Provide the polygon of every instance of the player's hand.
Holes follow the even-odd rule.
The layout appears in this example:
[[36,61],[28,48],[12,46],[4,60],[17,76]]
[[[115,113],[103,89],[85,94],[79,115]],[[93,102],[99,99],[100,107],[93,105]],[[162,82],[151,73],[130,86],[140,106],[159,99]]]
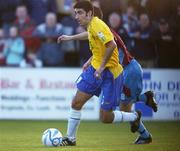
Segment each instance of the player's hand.
[[72,40],[72,36],[64,35],[62,35],[58,37],[57,42],[58,43],[62,42],[63,41],[67,41]]
[[100,68],[98,69],[94,72],[94,76],[98,79],[101,79],[101,73],[103,72],[104,68]]

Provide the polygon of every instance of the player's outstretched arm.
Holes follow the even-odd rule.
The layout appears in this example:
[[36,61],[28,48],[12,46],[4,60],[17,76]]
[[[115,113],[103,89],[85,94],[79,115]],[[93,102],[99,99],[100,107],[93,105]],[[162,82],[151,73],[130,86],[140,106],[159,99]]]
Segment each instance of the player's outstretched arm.
[[73,36],[63,35],[62,35],[58,37],[57,42],[58,43],[63,42],[61,41],[66,41],[73,40]]
[[71,36],[67,35],[62,35],[58,37],[57,42],[59,43],[63,41],[76,40],[87,40],[88,38],[88,32],[82,32],[82,33],[74,35],[69,35]]

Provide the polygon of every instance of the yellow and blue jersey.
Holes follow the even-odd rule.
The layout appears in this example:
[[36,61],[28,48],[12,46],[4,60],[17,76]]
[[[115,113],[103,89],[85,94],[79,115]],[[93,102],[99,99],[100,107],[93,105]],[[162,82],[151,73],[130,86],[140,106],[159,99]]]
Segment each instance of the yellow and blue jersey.
[[[92,52],[92,58],[91,65],[96,69],[98,69],[100,66],[102,62],[106,49],[106,48],[105,44],[115,39],[109,28],[104,22],[97,17],[93,17],[90,23],[89,23],[87,31],[88,31],[88,37],[90,49]],[[119,64],[118,49],[117,47],[116,47],[113,52],[105,67],[109,69],[112,73],[114,77],[115,78],[116,78],[122,73],[123,69],[121,65]]]

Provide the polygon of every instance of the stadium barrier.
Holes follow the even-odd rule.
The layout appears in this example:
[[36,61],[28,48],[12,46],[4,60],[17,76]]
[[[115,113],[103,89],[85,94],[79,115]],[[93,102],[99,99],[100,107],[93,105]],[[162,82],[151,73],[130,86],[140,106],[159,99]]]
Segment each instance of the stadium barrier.
[[[75,93],[76,88],[75,85],[76,78],[78,77],[82,70],[81,69],[67,68],[45,69],[47,68],[37,69],[33,69],[23,68],[25,69],[17,68],[4,68],[0,70],[0,89],[1,87],[0,96],[0,119],[67,119],[70,107],[71,101]],[[92,120],[97,120],[99,116],[99,104],[96,97],[94,97],[84,106],[82,116],[83,119]]]
[[137,103],[135,106],[135,110],[140,109],[143,113],[143,115],[144,119],[153,120],[180,120],[180,70],[164,69],[144,69],[143,72],[143,92],[150,90],[153,90],[155,93],[155,97],[158,104],[158,112],[154,113],[150,108],[141,103]]
[[[81,74],[82,69],[78,68],[42,68],[38,69],[28,68],[0,68],[0,119],[63,119],[67,119],[70,107],[71,102],[76,90],[75,83],[80,72]],[[149,120],[180,120],[180,70],[175,70],[149,69],[145,69],[143,76],[144,80],[143,83],[143,92],[151,89],[157,92],[155,96],[159,106],[159,109],[157,113],[153,113],[153,111],[142,103],[138,103],[133,107],[136,109],[140,109],[143,113],[143,118]],[[82,118],[85,120],[99,120],[99,109],[100,105],[97,97],[93,97],[83,108]]]

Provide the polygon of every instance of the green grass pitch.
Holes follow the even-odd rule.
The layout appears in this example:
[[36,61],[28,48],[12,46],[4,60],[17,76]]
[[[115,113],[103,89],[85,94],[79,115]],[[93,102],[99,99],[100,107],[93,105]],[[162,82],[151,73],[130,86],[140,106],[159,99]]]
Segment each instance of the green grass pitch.
[[138,134],[134,134],[130,132],[128,123],[107,124],[103,124],[99,122],[82,121],[78,132],[77,147],[44,147],[41,143],[41,136],[43,131],[48,128],[52,127],[60,129],[64,135],[66,131],[66,121],[12,121],[0,120],[0,151],[180,151],[180,121],[172,122],[145,122],[146,127],[149,129],[153,136],[153,143],[146,145],[136,145],[132,143],[136,138]]

